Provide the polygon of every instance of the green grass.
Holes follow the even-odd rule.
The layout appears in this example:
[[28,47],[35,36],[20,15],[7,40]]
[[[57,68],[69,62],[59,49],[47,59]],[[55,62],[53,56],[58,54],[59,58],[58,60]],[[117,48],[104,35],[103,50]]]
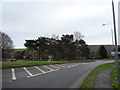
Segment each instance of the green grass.
[[[117,78],[116,71],[116,67],[115,67],[112,72],[112,78],[113,76],[112,84],[114,88],[120,88],[120,84],[117,83]],[[119,78],[120,76],[120,61],[119,64],[119,70],[118,68],[119,72]]]
[[12,68],[23,67],[29,66],[42,65],[55,64],[69,63],[73,63],[76,62],[74,63],[83,62],[91,62],[96,60],[80,60],[78,61],[20,61],[12,62],[8,62],[2,63],[2,69],[8,68]]
[[103,59],[94,59],[97,60],[102,60],[100,61],[109,60],[114,60],[114,58],[107,58]]
[[95,78],[96,80],[96,75],[101,71],[105,69],[109,69],[114,65],[116,64],[114,63],[107,63],[109,64],[104,64],[99,66],[93,70],[92,69],[92,73],[91,71],[88,76],[86,78],[82,84],[80,88],[94,88],[93,85]]
[[2,63],[0,63],[0,68],[2,68]]

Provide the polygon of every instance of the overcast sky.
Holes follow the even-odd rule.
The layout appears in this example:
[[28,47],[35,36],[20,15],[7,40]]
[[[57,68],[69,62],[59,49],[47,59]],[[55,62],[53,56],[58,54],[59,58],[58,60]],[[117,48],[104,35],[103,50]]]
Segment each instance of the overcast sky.
[[[5,0],[0,3],[0,12],[1,10],[0,17],[1,15],[0,20],[2,20],[0,23],[0,31],[4,32],[10,36],[14,43],[15,48],[22,48],[24,47],[25,39],[36,39],[41,36],[45,36],[50,37],[54,34],[61,36],[63,34],[71,34],[76,31],[77,31],[81,32],[84,36],[83,40],[84,39],[88,45],[97,44],[106,44],[111,45],[112,43],[111,29],[112,23],[112,6],[111,1],[113,0],[39,0],[39,2],[36,0],[27,0],[23,0],[24,1],[25,2],[18,2],[15,0],[10,0],[12,2],[7,2],[8,0]],[[116,23],[117,25],[118,17],[118,1],[120,0],[114,0],[115,4],[116,19]],[[101,25],[105,23],[110,25],[103,26]],[[21,0],[20,0],[17,1],[23,1]]]

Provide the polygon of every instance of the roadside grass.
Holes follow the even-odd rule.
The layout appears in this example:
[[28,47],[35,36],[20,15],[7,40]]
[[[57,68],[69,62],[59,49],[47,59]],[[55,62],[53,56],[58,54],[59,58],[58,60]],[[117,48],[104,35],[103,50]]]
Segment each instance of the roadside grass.
[[109,60],[114,60],[114,58],[107,58],[103,59],[93,59],[96,60],[102,60],[100,61]]
[[[114,67],[112,73],[113,81],[112,79],[112,84],[114,88],[119,88],[120,90],[120,84],[117,83],[117,78],[116,71],[116,67]],[[118,73],[119,72],[118,76],[119,75],[120,78],[120,62],[119,61],[119,66],[118,71],[119,69]]]
[[106,63],[108,64],[104,64],[99,66],[90,72],[89,74],[84,81],[80,87],[81,88],[95,88],[93,87],[94,81],[96,78],[97,74],[101,71],[105,69],[109,69],[114,65],[116,64],[114,63]]
[[85,62],[92,62],[96,60],[80,60],[78,61],[20,61],[12,62],[8,62],[2,63],[2,69],[11,68],[25,67],[28,66],[34,66],[37,65],[35,66],[39,65],[43,65],[56,64],[70,63],[77,63],[82,62],[80,63]]
[[0,63],[0,70],[2,67],[2,63]]

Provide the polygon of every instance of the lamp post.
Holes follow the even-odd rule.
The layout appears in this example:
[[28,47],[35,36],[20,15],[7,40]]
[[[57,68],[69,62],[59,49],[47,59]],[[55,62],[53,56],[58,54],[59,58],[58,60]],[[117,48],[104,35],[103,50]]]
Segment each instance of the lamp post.
[[[112,0],[112,11],[113,11],[114,37],[115,38],[115,60],[116,60],[116,74],[117,74],[117,82],[118,82],[118,84],[120,84],[120,80],[119,80],[119,70],[118,70],[119,63],[118,63],[118,46],[117,46],[117,35],[116,35],[116,21],[115,21],[115,11],[114,11],[114,3],[113,0]],[[119,86],[119,85],[118,86]]]

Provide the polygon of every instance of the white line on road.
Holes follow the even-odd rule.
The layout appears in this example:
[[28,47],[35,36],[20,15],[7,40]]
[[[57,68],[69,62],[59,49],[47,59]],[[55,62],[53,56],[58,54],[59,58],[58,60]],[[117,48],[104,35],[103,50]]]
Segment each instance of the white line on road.
[[80,63],[83,64],[90,64],[88,63]]
[[76,65],[71,65],[73,66],[77,66],[79,64],[74,64]]
[[51,71],[55,71],[53,69],[47,66],[43,65],[43,67],[44,67],[51,70]]
[[68,68],[70,67],[74,67],[72,66],[68,66]]
[[12,80],[16,80],[15,72],[14,68],[10,69],[12,70]]
[[46,72],[36,66],[34,66],[34,67],[43,73],[44,73]]
[[60,65],[56,65],[64,68],[65,68],[67,67]]
[[77,64],[73,64],[73,65],[66,67],[68,68],[73,67],[79,65]]
[[49,65],[55,68],[59,69],[61,68],[51,65]]
[[27,78],[33,77],[44,74],[51,72],[57,71],[59,69],[57,69],[53,71],[47,71],[44,73],[38,73],[31,76],[27,76]]
[[24,70],[31,76],[33,75],[26,69],[28,68],[23,67]]

